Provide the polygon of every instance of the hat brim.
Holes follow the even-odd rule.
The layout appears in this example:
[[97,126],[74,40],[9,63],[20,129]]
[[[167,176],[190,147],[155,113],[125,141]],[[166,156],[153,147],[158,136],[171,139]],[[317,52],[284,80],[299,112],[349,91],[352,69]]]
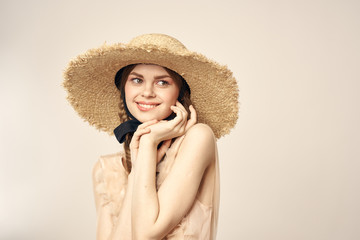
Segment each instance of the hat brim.
[[91,49],[84,54],[71,61],[64,74],[64,86],[68,92],[68,100],[81,117],[100,130],[113,134],[113,130],[121,123],[119,116],[119,107],[120,91],[115,87],[114,80],[115,75],[120,68],[132,64],[146,63],[155,64],[166,67],[180,74],[187,82],[191,90],[191,99],[197,112],[198,122],[205,123],[211,127],[216,137],[219,138],[227,133],[235,126],[238,116],[238,88],[237,83],[231,72],[228,68],[213,61],[198,53],[187,51],[175,52],[168,49],[150,45],[145,45],[141,47],[135,47],[124,44],[116,44],[112,45],[105,45],[99,48]]

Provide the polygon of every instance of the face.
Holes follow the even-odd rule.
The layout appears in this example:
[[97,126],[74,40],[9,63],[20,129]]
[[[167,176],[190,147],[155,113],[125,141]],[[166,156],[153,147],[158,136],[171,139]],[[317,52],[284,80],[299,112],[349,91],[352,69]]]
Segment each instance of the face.
[[162,120],[168,117],[173,112],[169,107],[175,105],[179,94],[179,88],[174,81],[163,67],[157,65],[143,64],[138,64],[130,73],[125,84],[125,98],[128,109],[133,116],[141,122],[143,122],[155,119]]

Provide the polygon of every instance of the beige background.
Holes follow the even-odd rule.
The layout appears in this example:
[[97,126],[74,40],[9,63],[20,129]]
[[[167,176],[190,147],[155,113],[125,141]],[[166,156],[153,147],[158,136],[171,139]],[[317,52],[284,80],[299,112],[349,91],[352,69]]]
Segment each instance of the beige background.
[[154,32],[165,33],[176,37],[188,47],[230,67],[239,81],[241,107],[238,124],[232,133],[218,142],[221,165],[221,204],[218,239],[275,240],[315,240],[360,239],[360,190],[359,109],[360,1],[343,0],[283,1],[279,0],[217,1],[73,1],[22,1],[0,0],[0,107],[1,111],[0,178],[0,240],[56,240],[95,239],[95,214],[91,182],[91,169],[99,155],[118,151],[119,146],[113,138],[97,131],[81,120],[65,100],[66,94],[62,88],[62,73],[70,59],[90,48],[99,46],[104,43],[127,42],[136,35]]

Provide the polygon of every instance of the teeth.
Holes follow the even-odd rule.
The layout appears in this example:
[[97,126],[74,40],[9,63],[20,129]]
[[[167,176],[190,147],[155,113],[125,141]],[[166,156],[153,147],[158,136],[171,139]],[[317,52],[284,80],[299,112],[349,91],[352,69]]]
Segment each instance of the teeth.
[[139,106],[150,109],[153,108],[154,108],[158,105],[151,105],[138,103]]

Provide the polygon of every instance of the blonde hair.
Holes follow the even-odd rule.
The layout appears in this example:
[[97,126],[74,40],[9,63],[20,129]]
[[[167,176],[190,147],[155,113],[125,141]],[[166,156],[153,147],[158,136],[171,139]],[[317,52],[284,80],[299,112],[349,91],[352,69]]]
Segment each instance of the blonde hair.
[[[184,78],[174,71],[165,67],[163,67],[168,73],[180,90],[179,96],[178,98],[179,102],[183,105],[188,113],[188,116],[190,116],[190,112],[189,108],[192,103],[190,97],[190,89]],[[120,95],[119,110],[119,117],[121,122],[124,122],[131,119],[126,112],[125,107],[125,87],[126,81],[129,75],[134,68],[138,64],[133,64],[125,67],[121,69],[122,73],[121,77],[121,81],[119,85]],[[133,133],[128,133],[125,138],[124,144],[123,144],[125,155],[125,159],[123,159],[123,164],[125,169],[129,174],[131,171],[131,162],[130,145]]]

